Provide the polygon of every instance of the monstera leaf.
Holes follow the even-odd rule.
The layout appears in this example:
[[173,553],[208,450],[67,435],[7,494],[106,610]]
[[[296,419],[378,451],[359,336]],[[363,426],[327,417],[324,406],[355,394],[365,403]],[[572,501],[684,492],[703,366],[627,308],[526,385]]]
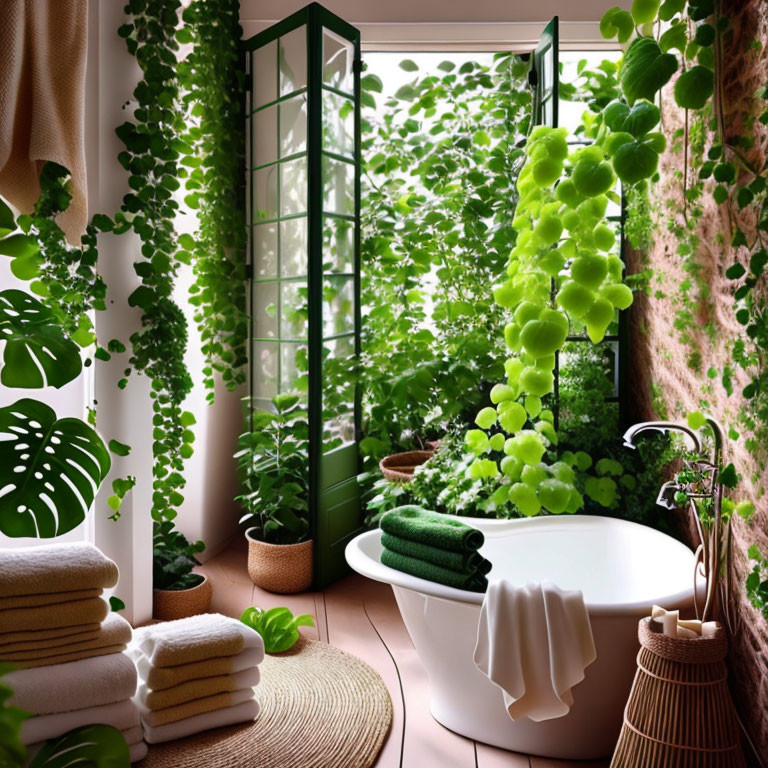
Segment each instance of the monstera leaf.
[[50,386],[59,388],[79,376],[82,366],[78,348],[62,331],[51,311],[27,293],[13,289],[0,292],[0,341],[6,341],[3,357],[4,366],[0,375],[0,380],[6,387],[35,388]]
[[114,727],[105,725],[89,725],[72,730],[54,741],[49,741],[37,754],[30,764],[28,768],[73,768],[77,766],[88,766],[88,768],[130,768],[130,751],[123,733]]
[[31,537],[52,538],[73,529],[84,519],[111,464],[108,450],[99,436],[89,425],[76,418],[57,419],[55,412],[45,404],[31,399],[22,399],[0,410],[0,532],[11,537]]

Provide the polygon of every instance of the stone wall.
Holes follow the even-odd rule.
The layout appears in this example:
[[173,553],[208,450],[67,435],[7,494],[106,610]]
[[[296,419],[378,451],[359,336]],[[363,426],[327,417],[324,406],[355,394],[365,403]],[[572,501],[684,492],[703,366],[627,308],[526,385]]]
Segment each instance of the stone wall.
[[[677,250],[678,240],[669,231],[670,224],[683,224],[683,183],[691,184],[691,170],[686,171],[685,152],[670,146],[661,163],[661,181],[653,187],[655,243],[647,255],[632,254],[635,270],[647,263],[659,277],[652,282],[651,295],[638,299],[631,314],[633,405],[636,421],[665,416],[684,422],[687,411],[700,410],[702,398],[710,405],[707,409],[726,426],[732,424],[742,404],[739,393],[747,381],[742,377],[734,378],[734,395],[729,397],[718,379],[706,376],[710,365],[720,371],[729,361],[728,341],[742,332],[735,318],[732,284],[724,272],[736,259],[746,263],[746,255],[729,247],[731,226],[727,206],[714,206],[709,188],[705,190],[697,234],[701,241],[694,257],[699,280],[710,296],[700,296],[694,307],[694,326],[690,331],[692,345],[681,340],[681,332],[675,327],[676,313],[681,309],[680,284],[691,276]],[[764,553],[768,552],[768,496],[762,497],[768,476],[759,470],[741,441],[729,441],[730,455],[744,479],[737,498],[751,498],[758,510],[751,524],[735,519],[732,529],[729,603],[735,626],[730,655],[731,685],[739,713],[759,754],[768,757],[768,625],[747,601],[743,584],[750,567],[745,551],[756,543]],[[768,41],[767,7],[762,0],[723,4],[734,22],[724,44],[723,94],[726,134],[740,129],[746,116],[756,111],[754,96],[768,81],[768,51],[748,55],[747,48],[755,37],[765,45]],[[673,104],[671,82],[662,93],[664,133],[671,137],[677,129],[686,130],[686,115]],[[764,164],[768,142],[762,127],[749,159]],[[701,350],[701,364],[693,369],[689,364],[692,347]],[[745,231],[754,230],[754,217],[744,216],[740,224]]]

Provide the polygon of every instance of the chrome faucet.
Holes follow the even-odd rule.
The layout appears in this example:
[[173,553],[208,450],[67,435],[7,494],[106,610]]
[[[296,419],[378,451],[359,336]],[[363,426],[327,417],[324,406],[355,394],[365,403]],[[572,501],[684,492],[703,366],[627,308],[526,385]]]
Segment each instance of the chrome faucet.
[[[678,494],[684,494],[695,522],[700,542],[695,554],[694,601],[697,616],[705,622],[714,611],[720,589],[721,560],[724,553],[727,558],[729,540],[722,518],[723,485],[718,481],[725,457],[725,444],[723,429],[716,420],[707,417],[705,426],[712,433],[712,447],[709,457],[706,456],[705,445],[699,432],[686,425],[663,421],[653,421],[638,423],[628,429],[623,436],[625,447],[636,449],[635,440],[644,431],[679,432],[686,436],[691,445],[694,456],[685,458],[683,462],[685,473],[679,473],[674,480],[667,482],[661,487],[656,503],[671,510],[677,507]],[[696,576],[700,571],[706,579],[706,598],[703,610],[699,611],[699,603],[695,588]],[[699,503],[708,499],[711,503],[712,521],[704,524],[699,513]],[[723,594],[721,603],[727,617],[727,595]],[[679,479],[681,474],[698,479],[686,482]],[[727,570],[726,566],[726,582],[722,584],[723,591],[727,593]]]

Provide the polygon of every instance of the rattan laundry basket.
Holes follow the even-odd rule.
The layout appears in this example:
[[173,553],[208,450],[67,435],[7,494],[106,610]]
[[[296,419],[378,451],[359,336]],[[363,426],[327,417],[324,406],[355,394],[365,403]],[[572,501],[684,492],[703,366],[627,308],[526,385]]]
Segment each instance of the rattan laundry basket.
[[671,638],[663,635],[649,617],[640,621],[638,631],[641,649],[638,655],[638,667],[624,716],[624,722],[610,768],[746,768],[740,744],[738,724],[726,682],[727,673],[724,661],[727,650],[725,631],[721,628],[715,636],[692,639]]

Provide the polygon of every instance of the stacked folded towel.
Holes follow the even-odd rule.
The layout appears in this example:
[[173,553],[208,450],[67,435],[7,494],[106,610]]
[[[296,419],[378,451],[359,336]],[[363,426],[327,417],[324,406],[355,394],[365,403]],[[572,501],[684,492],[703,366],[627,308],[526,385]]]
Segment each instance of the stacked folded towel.
[[478,530],[448,516],[427,511],[415,506],[404,506],[386,513],[381,519],[380,526],[382,530],[381,542],[384,548],[380,559],[383,564],[417,577],[467,591],[485,592],[488,582],[486,577],[493,566],[477,552],[484,542],[483,534]]
[[158,743],[181,738],[204,730],[253,720],[260,710],[253,691],[260,680],[258,666],[265,656],[261,635],[235,619],[216,614],[206,614],[137,629],[128,651],[138,667],[140,681],[135,701],[140,711],[146,742]]
[[55,739],[74,728],[99,723],[111,725],[123,731],[130,746],[132,761],[143,759],[147,749],[139,729],[139,714],[132,699],[137,685],[136,668],[125,652],[132,636],[131,626],[122,617],[109,611],[109,604],[102,597],[103,589],[115,586],[118,578],[117,565],[90,544],[76,543],[0,551],[0,661],[12,664],[16,669],[4,678],[14,693],[11,703],[35,715],[22,723],[21,738],[33,754],[46,740]]

